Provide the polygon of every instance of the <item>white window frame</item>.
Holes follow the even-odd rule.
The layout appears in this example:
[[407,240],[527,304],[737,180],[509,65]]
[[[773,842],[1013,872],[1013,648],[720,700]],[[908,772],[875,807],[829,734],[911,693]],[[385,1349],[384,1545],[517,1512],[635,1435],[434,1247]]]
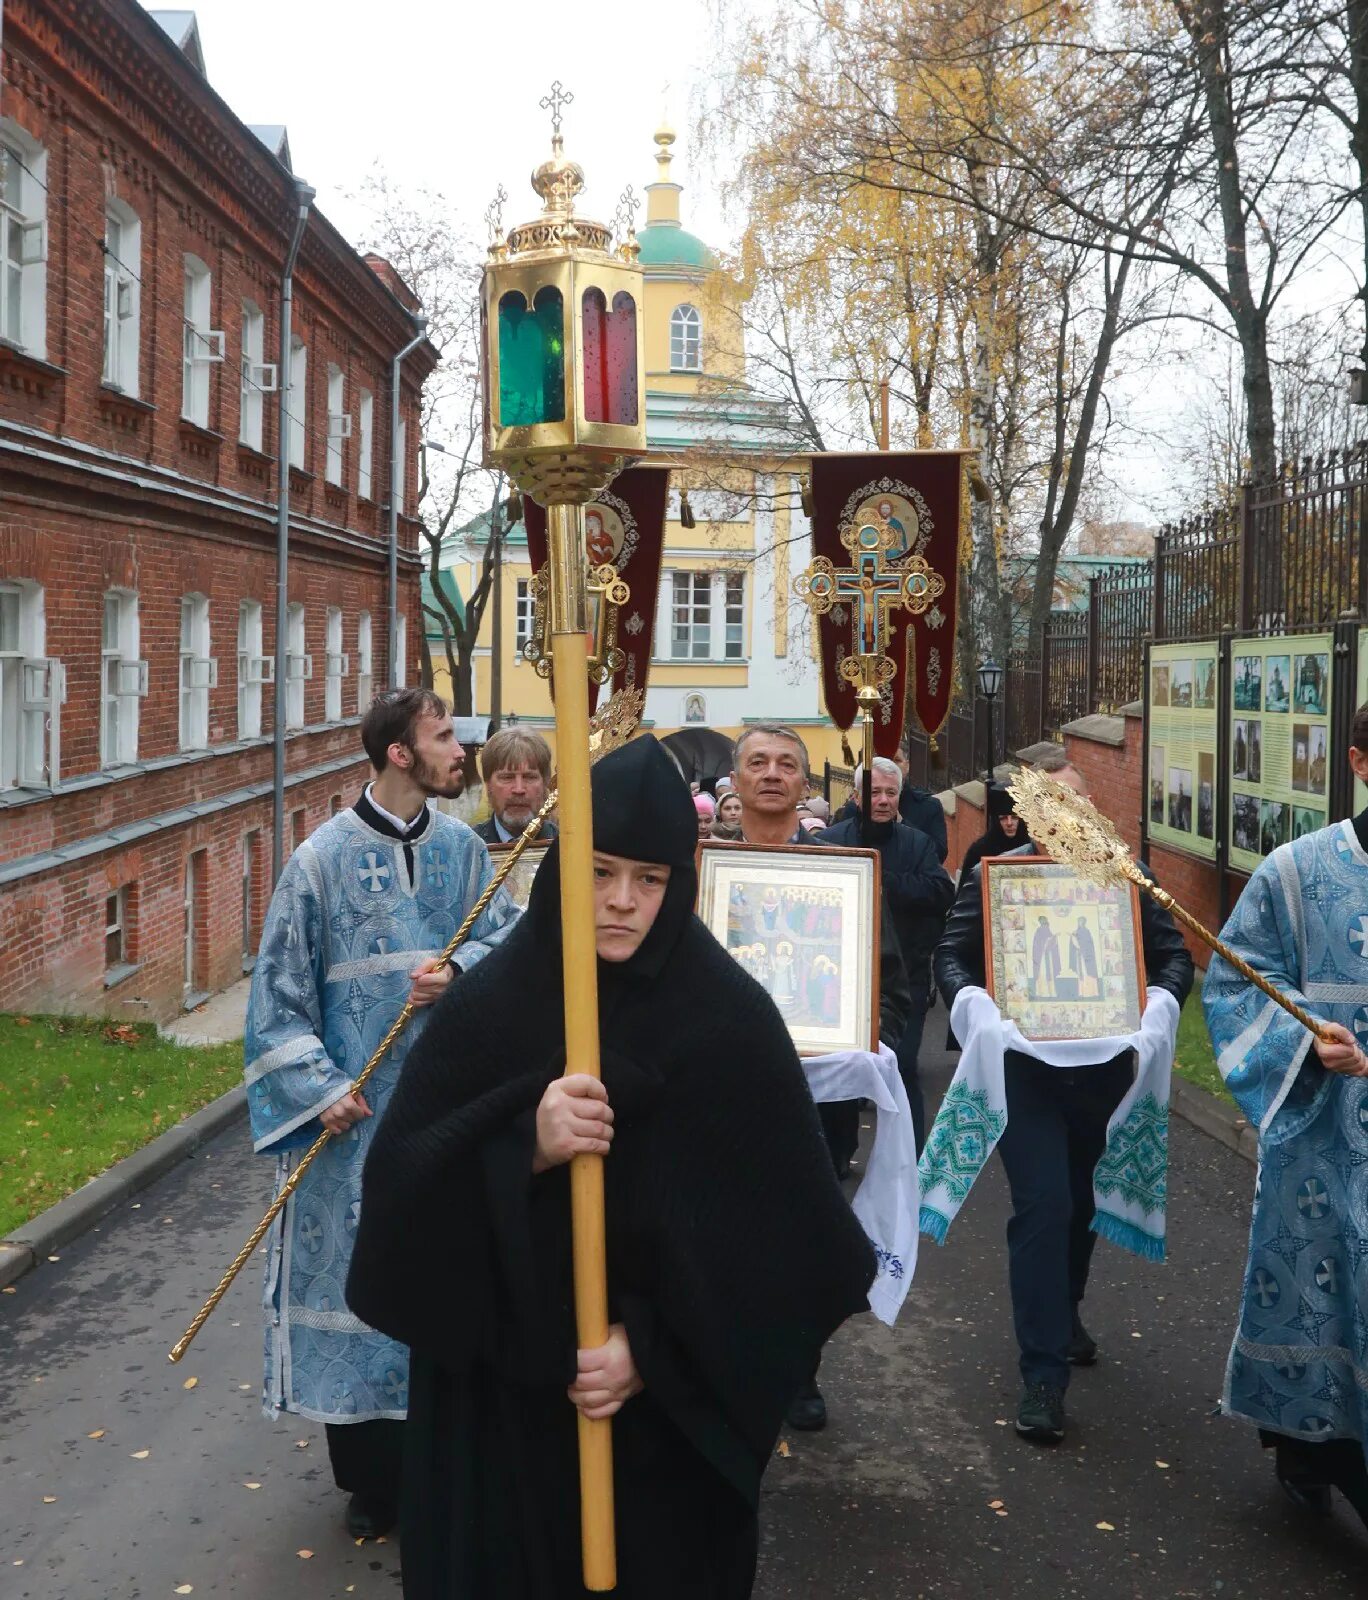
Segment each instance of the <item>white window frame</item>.
[[302,728],[305,724],[305,683],[312,678],[313,664],[311,655],[306,652],[306,621],[304,604],[292,601],[287,608],[286,703],[286,729]]
[[336,363],[329,363],[327,370],[327,389],[328,421],[325,460],[325,481],[341,488],[343,481],[344,462],[343,441],[351,438],[352,418],[345,410],[345,373]]
[[514,643],[515,653],[520,659],[523,646],[531,639],[534,616],[534,601],[532,596],[530,579],[518,578],[515,583],[515,632]]
[[290,367],[288,377],[288,394],[287,413],[289,465],[301,471],[305,470],[306,452],[307,365],[307,346],[296,334],[291,341]]
[[371,500],[373,492],[373,453],[374,397],[372,391],[363,388],[359,391],[358,408],[358,430],[359,434],[357,494],[360,499]]
[[723,659],[729,661],[745,660],[746,651],[745,573],[737,571],[720,573]]
[[675,661],[706,661],[712,659],[712,626],[713,622],[712,573],[708,571],[687,570],[669,572],[667,595],[668,619],[668,659]]
[[264,361],[265,333],[265,314],[253,300],[244,299],[241,310],[240,392],[239,440],[257,451],[263,450],[265,409],[263,396],[277,391],[278,367]]
[[182,375],[183,379],[182,416],[197,426],[208,429],[210,409],[210,368],[224,360],[224,333],[211,327],[212,303],[212,275],[207,265],[197,256],[187,253],[184,258]]
[[121,200],[112,198],[106,202],[104,273],[104,343],[102,383],[134,398],[139,393],[140,277],[141,225],[137,214]]
[[329,722],[341,721],[343,713],[342,679],[350,670],[349,656],[342,650],[343,636],[343,618],[341,608],[329,607],[326,612],[325,627],[325,720]]
[[60,786],[60,709],[67,696],[64,663],[45,654],[45,595],[42,586],[31,582],[0,582],[0,602],[15,620],[10,643],[0,631],[0,789],[19,787],[57,790]]
[[47,207],[47,152],[12,120],[0,117],[0,339],[39,359],[46,359]]
[[391,496],[400,516],[405,514],[405,506],[407,455],[407,429],[406,420],[401,418],[399,422],[392,462],[392,471]]
[[358,618],[357,641],[357,713],[362,714],[367,710],[373,697],[373,630],[371,612],[361,611]]
[[148,694],[149,662],[139,658],[140,630],[139,601],[136,592],[116,589],[105,592],[102,625],[101,677],[101,768],[108,769],[137,762],[140,703]]
[[686,303],[676,306],[670,316],[670,371],[675,372],[700,372],[702,368],[702,344],[701,315],[695,306]]
[[265,654],[263,646],[263,608],[259,601],[248,599],[240,602],[239,608],[237,642],[237,736],[240,741],[261,737],[262,727],[263,686],[274,683],[275,658]]
[[401,612],[396,620],[395,681],[393,687],[402,688],[406,686],[407,661],[407,616]]
[[201,594],[189,594],[181,598],[179,672],[179,748],[185,752],[207,749],[209,741],[209,692],[217,686],[217,661],[210,653],[210,619],[208,598]]

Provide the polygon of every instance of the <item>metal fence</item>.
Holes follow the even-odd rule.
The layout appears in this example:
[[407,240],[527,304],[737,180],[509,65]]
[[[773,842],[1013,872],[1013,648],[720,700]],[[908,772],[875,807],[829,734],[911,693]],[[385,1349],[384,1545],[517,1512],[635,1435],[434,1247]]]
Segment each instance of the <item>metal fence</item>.
[[1240,553],[1240,521],[1238,504],[1213,508],[1161,528],[1155,540],[1153,615],[1155,640],[1213,637],[1236,626],[1238,615]]
[[1329,624],[1347,612],[1368,616],[1368,567],[1364,557],[1368,446],[1368,440],[1350,448],[1286,464],[1276,480],[1246,485],[1243,498],[1243,590],[1240,626],[1265,631]]

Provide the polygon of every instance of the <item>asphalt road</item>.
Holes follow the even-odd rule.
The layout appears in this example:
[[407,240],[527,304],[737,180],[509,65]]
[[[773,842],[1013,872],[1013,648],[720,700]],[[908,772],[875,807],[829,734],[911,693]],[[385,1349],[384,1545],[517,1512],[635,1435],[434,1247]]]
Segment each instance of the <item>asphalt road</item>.
[[[1161,1269],[1099,1245],[1087,1315],[1103,1358],[1070,1389],[1070,1437],[1055,1451],[1022,1444],[1010,1428],[1017,1389],[1005,1270],[1006,1189],[996,1165],[984,1176],[941,1250],[925,1242],[916,1282],[896,1331],[861,1317],[839,1334],[822,1368],[832,1421],[823,1435],[788,1437],[767,1478],[757,1600],[949,1600],[1010,1595],[1015,1600],[1176,1600],[1180,1597],[1368,1594],[1368,1535],[1341,1503],[1330,1525],[1305,1525],[1281,1499],[1252,1433],[1213,1415],[1237,1300],[1254,1170],[1230,1151],[1174,1122],[1169,1264]],[[165,1354],[258,1217],[268,1196],[269,1167],[248,1152],[244,1132],[230,1132],[0,1297],[0,1600],[140,1600],[173,1596],[395,1597],[399,1591],[397,1543],[354,1545],[345,1534],[320,1427],[288,1417],[273,1425],[260,1415],[259,1266],[250,1266],[179,1367]],[[929,1051],[928,1084],[939,1093],[949,1069]]]

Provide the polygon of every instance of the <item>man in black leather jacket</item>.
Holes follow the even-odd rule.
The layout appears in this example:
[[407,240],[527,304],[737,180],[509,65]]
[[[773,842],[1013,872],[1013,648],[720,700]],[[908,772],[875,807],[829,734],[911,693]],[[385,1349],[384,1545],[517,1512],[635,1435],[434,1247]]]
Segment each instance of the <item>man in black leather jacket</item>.
[[[1064,1395],[1071,1365],[1088,1366],[1096,1360],[1096,1346],[1081,1322],[1079,1307],[1084,1294],[1093,1244],[1093,1172],[1105,1146],[1107,1123],[1134,1080],[1130,1052],[1099,1065],[1063,1070],[1008,1050],[1005,1063],[1008,1122],[998,1146],[1011,1191],[1013,1212],[1007,1228],[1013,1309],[1024,1389],[1015,1426],[1022,1436],[1044,1443],[1058,1442],[1064,1434]],[[963,987],[985,983],[985,946],[980,869],[976,866],[962,884],[933,963],[936,982],[949,1007]],[[1165,988],[1182,1005],[1193,984],[1193,962],[1170,915],[1141,895],[1141,925],[1147,986]],[[1085,779],[1060,753],[1036,765],[1086,796]],[[1021,849],[1023,854],[1038,853],[1034,841]]]

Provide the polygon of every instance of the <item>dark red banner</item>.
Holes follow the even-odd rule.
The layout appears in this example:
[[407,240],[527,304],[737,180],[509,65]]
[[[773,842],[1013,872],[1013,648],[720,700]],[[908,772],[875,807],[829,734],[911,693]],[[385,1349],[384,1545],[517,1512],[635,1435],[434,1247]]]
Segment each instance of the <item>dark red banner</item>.
[[[880,755],[893,756],[902,737],[908,678],[911,674],[914,707],[925,733],[934,737],[948,718],[953,691],[963,450],[896,453],[822,454],[811,457],[812,527],[814,554],[827,557],[838,570],[852,566],[852,553],[841,543],[841,533],[862,514],[876,513],[895,528],[898,538],[888,553],[889,565],[896,569],[907,556],[920,554],[945,584],[944,592],[918,617],[900,608],[889,608],[885,651],[898,665],[898,673],[886,690],[875,718],[875,748]],[[850,610],[839,604],[818,619],[825,700],[836,726],[848,730],[858,714],[854,687],[840,676],[840,660],[854,649]]]
[[[661,568],[669,479],[669,468],[639,465],[625,469],[585,507],[585,545],[592,567],[611,563],[632,592],[617,618],[617,643],[627,656],[625,666],[613,677],[612,690],[634,687],[645,689],[650,665]],[[524,497],[524,511],[531,564],[535,572],[544,567],[547,557],[546,511],[541,505]],[[597,705],[598,686],[590,682],[590,711]]]

